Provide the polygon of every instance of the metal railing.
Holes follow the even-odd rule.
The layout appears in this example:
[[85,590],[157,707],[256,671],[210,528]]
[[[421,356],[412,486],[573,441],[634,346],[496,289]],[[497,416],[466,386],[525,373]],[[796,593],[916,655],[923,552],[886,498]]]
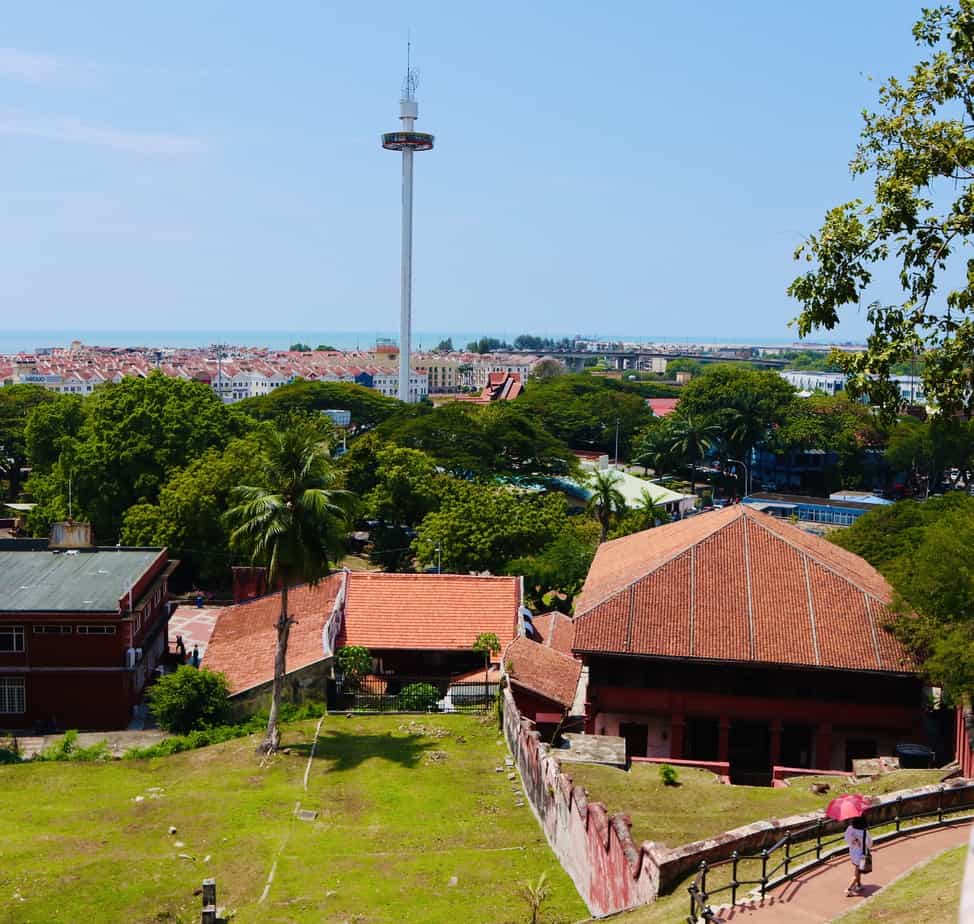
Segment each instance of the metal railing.
[[334,711],[375,713],[388,712],[413,712],[486,714],[493,710],[498,694],[498,684],[494,682],[464,680],[460,681],[445,677],[382,675],[367,675],[360,678],[337,677],[328,705]]
[[[716,921],[717,917],[711,906],[712,897],[729,893],[729,905],[737,905],[740,888],[750,886],[763,899],[768,892],[799,874],[840,854],[847,849],[844,839],[845,823],[822,817],[801,828],[787,832],[770,847],[753,854],[744,854],[735,850],[729,858],[715,862],[701,861],[693,882],[688,888],[690,899],[690,912],[686,919],[687,924]],[[870,827],[875,845],[906,834],[972,819],[974,800],[944,807],[944,795],[948,788],[940,785],[936,808],[914,812],[904,811],[903,796],[896,797],[894,817]],[[721,884],[714,886],[713,875],[721,877]],[[915,823],[921,819],[931,819],[924,823]],[[708,875],[712,881],[708,889]]]

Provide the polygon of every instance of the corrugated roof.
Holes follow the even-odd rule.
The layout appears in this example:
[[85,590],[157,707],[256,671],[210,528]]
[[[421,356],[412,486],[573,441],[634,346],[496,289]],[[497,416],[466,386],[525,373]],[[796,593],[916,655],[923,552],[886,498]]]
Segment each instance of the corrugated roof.
[[58,552],[35,550],[0,550],[0,612],[118,612],[120,598],[127,592],[164,552],[159,549],[103,549]]

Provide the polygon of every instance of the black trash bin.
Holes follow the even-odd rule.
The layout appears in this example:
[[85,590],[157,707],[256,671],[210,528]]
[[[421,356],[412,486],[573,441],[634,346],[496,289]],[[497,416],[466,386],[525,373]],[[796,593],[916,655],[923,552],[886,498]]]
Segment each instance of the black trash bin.
[[935,754],[933,750],[925,745],[909,743],[901,743],[896,745],[894,752],[900,763],[900,767],[904,769],[928,769],[934,765]]

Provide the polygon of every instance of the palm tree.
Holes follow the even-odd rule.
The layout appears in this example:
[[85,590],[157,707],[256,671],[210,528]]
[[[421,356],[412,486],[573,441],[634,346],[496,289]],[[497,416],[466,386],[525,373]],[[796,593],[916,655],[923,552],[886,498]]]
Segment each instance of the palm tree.
[[621,479],[619,473],[613,470],[596,471],[589,480],[588,487],[592,492],[588,502],[588,510],[594,513],[600,524],[600,535],[599,544],[605,542],[613,513],[620,514],[625,511],[626,506],[624,497],[616,485]]
[[658,524],[663,524],[669,522],[669,514],[664,506],[656,504],[649,489],[643,489],[641,492],[641,511],[645,516],[647,529],[655,527]]
[[345,512],[339,504],[348,493],[336,488],[336,477],[329,458],[329,447],[316,420],[291,421],[285,430],[273,432],[268,441],[264,486],[237,486],[231,493],[238,504],[227,512],[226,519],[233,529],[230,536],[231,546],[248,554],[253,563],[267,566],[269,586],[279,584],[281,589],[272,697],[265,738],[257,752],[272,753],[281,745],[278,719],[285,677],[289,631],[295,620],[288,612],[288,589],[300,583],[316,584],[329,573],[329,558],[339,555]]
[[644,474],[651,467],[658,478],[671,468],[673,456],[673,437],[668,425],[664,423],[655,427],[646,434],[633,453],[633,462],[644,467]]
[[696,465],[713,446],[719,433],[718,427],[687,414],[675,416],[672,424],[671,435],[672,441],[671,448],[673,453],[685,459],[690,466],[691,476],[691,493],[695,494],[695,479]]

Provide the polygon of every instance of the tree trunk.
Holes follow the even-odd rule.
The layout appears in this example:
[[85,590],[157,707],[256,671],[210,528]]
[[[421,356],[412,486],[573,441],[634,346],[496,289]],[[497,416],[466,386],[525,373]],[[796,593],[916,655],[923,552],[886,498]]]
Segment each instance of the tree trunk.
[[258,753],[271,754],[280,748],[280,733],[278,721],[286,673],[286,658],[289,633],[292,621],[288,615],[288,586],[285,582],[281,591],[281,610],[277,626],[277,638],[272,696],[265,739],[258,747]]
[[602,544],[607,540],[608,526],[609,526],[607,509],[603,507],[600,512],[599,520],[600,524],[600,536],[599,543]]

